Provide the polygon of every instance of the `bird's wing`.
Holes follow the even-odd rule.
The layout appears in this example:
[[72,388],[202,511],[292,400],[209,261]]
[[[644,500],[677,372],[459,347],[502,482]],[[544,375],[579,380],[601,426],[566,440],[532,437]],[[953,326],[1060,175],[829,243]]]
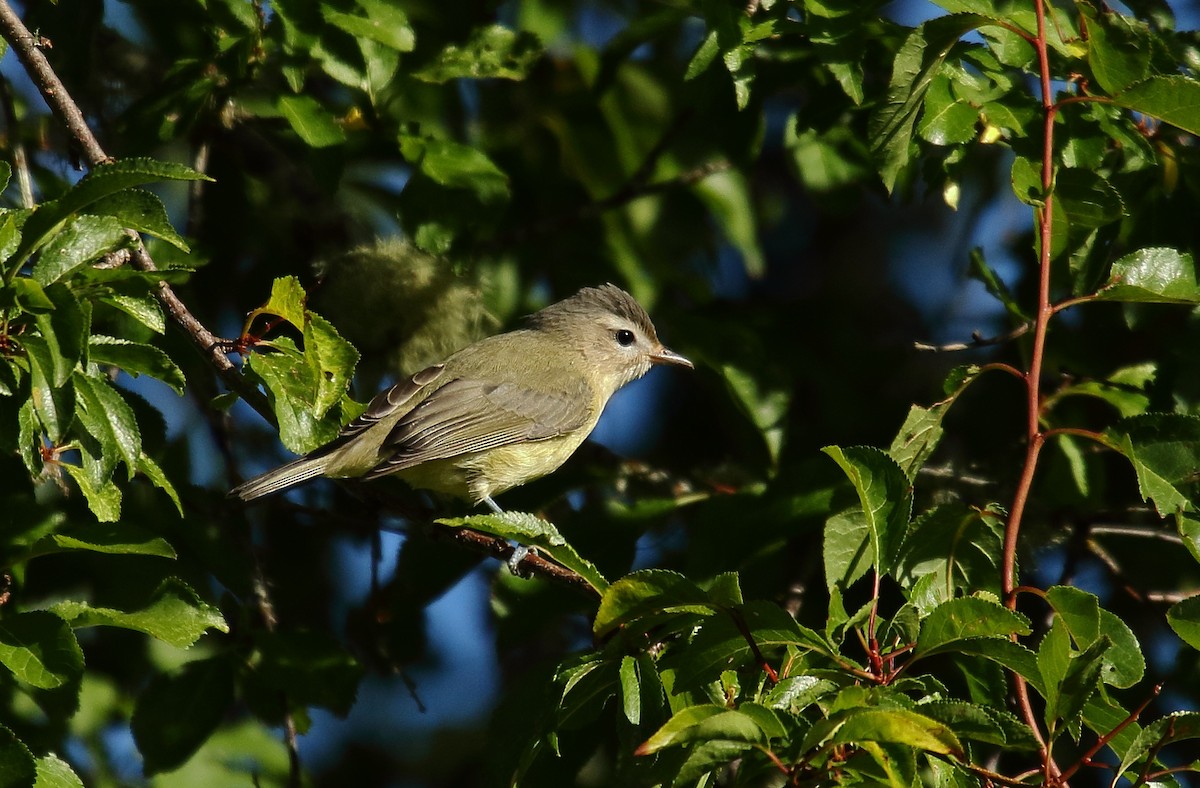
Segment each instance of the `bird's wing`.
[[583,427],[593,415],[593,395],[585,381],[554,391],[535,391],[515,382],[490,382],[468,379],[455,379],[444,384],[397,422],[384,444],[384,451],[393,453],[365,477],[375,478],[429,461],[448,458],[516,443],[548,439]]
[[419,371],[406,380],[397,383],[376,395],[362,414],[343,427],[334,445],[341,445],[350,438],[361,433],[405,407],[411,407],[410,402],[422,389],[437,380],[444,372],[445,364],[437,364]]

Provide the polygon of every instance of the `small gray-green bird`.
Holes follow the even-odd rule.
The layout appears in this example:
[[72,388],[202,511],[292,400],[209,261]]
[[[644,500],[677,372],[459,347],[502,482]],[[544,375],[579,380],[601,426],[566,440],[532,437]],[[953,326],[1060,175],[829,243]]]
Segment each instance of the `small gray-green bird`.
[[318,476],[371,479],[394,474],[416,488],[446,493],[499,510],[492,496],[555,471],[581,444],[596,425],[609,398],[622,386],[644,375],[654,363],[692,367],[692,362],[663,346],[647,313],[628,293],[610,284],[581,291],[530,316],[523,328],[481,340],[378,394],[362,415],[348,424],[334,441],[308,455],[252,479],[232,490],[230,495],[246,501],[282,491]]

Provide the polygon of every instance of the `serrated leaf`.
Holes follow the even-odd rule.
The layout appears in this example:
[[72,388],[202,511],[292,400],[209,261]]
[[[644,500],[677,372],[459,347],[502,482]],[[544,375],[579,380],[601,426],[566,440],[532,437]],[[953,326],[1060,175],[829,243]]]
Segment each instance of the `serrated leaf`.
[[320,418],[338,403],[348,391],[359,356],[357,350],[337,332],[333,325],[315,313],[307,311],[304,329],[304,349],[306,361],[313,367],[317,384],[313,405],[313,415]]
[[1172,605],[1167,612],[1167,621],[1178,636],[1194,649],[1200,650],[1200,596],[1193,596]]
[[37,689],[52,689],[64,686],[81,675],[84,664],[82,651],[70,627],[59,617],[45,611],[31,611],[6,616],[0,620],[0,662],[19,680]]
[[823,561],[827,586],[831,591],[836,587],[847,588],[867,573],[875,562],[875,551],[867,519],[861,509],[852,509],[829,516],[823,528]]
[[978,510],[957,501],[935,507],[914,519],[905,538],[894,573],[910,600],[923,614],[927,614],[940,604],[957,596],[959,591],[966,592],[982,590],[1000,594],[999,578],[1002,559],[1003,514],[990,509]]
[[183,165],[144,158],[129,158],[95,166],[61,198],[41,203],[25,221],[20,245],[13,254],[13,259],[21,263],[55,234],[72,215],[101,199],[124,189],[162,180],[213,180],[207,176]]
[[871,149],[876,158],[883,183],[890,193],[894,188],[899,174],[909,162],[913,130],[927,91],[954,46],[965,33],[987,22],[986,17],[973,14],[957,14],[927,21],[911,31],[897,53],[886,97],[870,120]]
[[100,444],[104,478],[110,475],[118,459],[125,462],[130,479],[136,470],[141,452],[141,439],[136,417],[128,404],[106,379],[93,377],[77,371],[73,378],[74,385],[78,395],[78,414],[80,421]]
[[[53,754],[38,758],[36,762],[36,779],[32,788],[85,788],[82,781],[67,762]],[[0,765],[0,773],[5,772],[4,766]]]
[[784,678],[769,691],[762,700],[766,705],[792,715],[797,715],[820,698],[836,689],[837,685],[831,680],[811,675],[799,675]]
[[449,44],[427,65],[414,72],[412,76],[418,80],[440,84],[455,79],[500,79],[521,80],[526,78],[534,63],[541,57],[543,50],[538,38],[529,32],[518,32],[499,25],[491,25],[473,30],[470,39],[463,45]]
[[51,237],[43,247],[32,269],[31,277],[43,285],[47,285],[67,277],[77,269],[94,261],[106,254],[131,242],[120,222],[111,216],[80,215],[69,220],[61,231]]
[[1174,742],[1200,738],[1200,711],[1176,711],[1152,722],[1142,729],[1124,755],[1117,775],[1127,772],[1153,750],[1157,752],[1163,747]]
[[37,775],[36,762],[28,747],[6,726],[0,723],[0,776],[3,780],[5,788],[27,788],[34,785]]
[[925,95],[922,113],[916,128],[917,135],[936,145],[945,146],[967,142],[976,136],[976,125],[979,119],[979,109],[970,103],[955,96],[951,88],[951,79],[944,73],[940,73],[932,80]]
[[187,648],[211,628],[226,633],[230,630],[219,610],[201,599],[191,587],[178,578],[167,578],[152,594],[143,608],[129,612],[106,608],[94,607],[84,602],[65,601],[55,604],[50,610],[77,628],[96,626],[113,626],[143,632],[176,647]]
[[1148,75],[1151,56],[1151,37],[1148,29],[1120,13],[1108,10],[1098,11],[1087,3],[1079,3],[1078,8],[1087,21],[1088,45],[1088,63],[1100,87],[1109,94],[1117,93],[1130,85],[1143,79]]
[[1024,635],[1031,633],[1028,619],[996,602],[976,597],[966,597],[949,600],[936,607],[922,623],[914,653],[923,657],[955,649],[964,640],[980,638],[1007,638],[1013,634]]
[[874,710],[861,710],[851,714],[839,725],[831,740],[837,743],[851,743],[869,741],[899,744],[927,751],[960,758],[964,755],[961,743],[952,730],[945,725],[916,712],[902,709]]
[[157,195],[143,189],[131,188],[106,197],[88,207],[87,213],[93,215],[103,215],[113,217],[125,227],[157,237],[186,253],[190,252],[189,246],[172,225],[162,202]]
[[96,482],[93,474],[82,466],[64,463],[60,467],[65,469],[78,486],[83,494],[89,508],[99,522],[114,522],[120,518],[122,495],[121,490],[116,484]]
[[250,312],[244,324],[243,333],[248,335],[255,319],[263,315],[273,315],[281,318],[299,330],[303,330],[306,322],[307,304],[307,295],[298,278],[293,276],[277,277],[273,282],[270,296],[266,304]]
[[132,732],[144,761],[144,771],[149,775],[175,768],[187,760],[214,731],[233,702],[234,684],[234,669],[227,657],[217,657],[187,663],[177,673],[156,675],[138,697],[131,720]]
[[635,750],[635,755],[648,755],[669,747],[684,745],[695,742],[723,741],[750,744],[765,744],[769,737],[754,717],[739,711],[713,705],[698,705],[682,709]]
[[1151,500],[1160,516],[1164,517],[1195,508],[1189,496],[1200,476],[1200,418],[1179,414],[1149,413],[1123,420],[1105,432],[1106,443],[1122,454],[1133,464],[1142,500]]
[[910,480],[915,480],[916,475],[937,446],[942,434],[942,421],[946,413],[957,398],[977,375],[969,372],[957,376],[956,385],[946,398],[927,408],[916,405],[911,406],[904,422],[888,450],[888,454],[894,459]]
[[0,307],[7,308],[15,307],[27,313],[36,314],[46,313],[55,309],[55,305],[46,294],[42,286],[35,280],[29,277],[17,276],[10,282],[0,286]]
[[117,294],[110,294],[97,299],[102,302],[129,315],[139,323],[157,334],[164,334],[166,325],[161,305],[153,296],[133,296]]
[[1111,271],[1111,284],[1098,291],[1097,298],[1104,300],[1161,303],[1200,304],[1200,281],[1197,277],[1192,254],[1168,248],[1152,247],[1141,249],[1126,255],[1114,262]]
[[254,352],[246,364],[265,384],[279,425],[281,442],[290,450],[298,454],[305,454],[327,443],[337,436],[341,428],[341,421],[332,417],[318,418],[315,414],[316,398],[320,382],[316,371],[290,338],[282,337],[269,342],[274,352]]
[[593,625],[593,634],[599,639],[623,624],[640,616],[666,611],[677,612],[693,612],[708,615],[714,613],[715,607],[709,594],[681,574],[665,570],[638,570],[606,586]]
[[1200,134],[1200,81],[1179,75],[1167,76],[1159,75],[1136,83],[1111,98],[1112,103],[1155,118],[1195,135]]
[[827,446],[821,450],[837,463],[848,477],[858,496],[870,535],[876,565],[881,573],[890,572],[908,524],[912,506],[912,490],[910,481],[902,468],[886,453],[871,447],[849,447]]
[[460,518],[445,518],[437,520],[438,523],[452,527],[467,527],[517,542],[528,547],[534,547],[558,563],[579,575],[601,594],[609,588],[608,582],[593,564],[580,556],[561,534],[553,524],[534,515],[522,512],[504,512],[502,513],[477,515]]
[[1086,703],[1098,689],[1102,670],[1104,653],[1110,646],[1108,639],[1103,636],[1081,653],[1072,656],[1069,667],[1058,689],[1057,696],[1052,703],[1049,698],[1046,713],[1048,721],[1055,718],[1070,722],[1083,712]]
[[30,368],[31,398],[36,415],[51,441],[56,444],[61,441],[74,415],[75,405],[75,392],[73,386],[54,384],[55,370],[64,363],[60,354],[51,348],[43,337],[36,335],[25,335],[20,338],[21,345],[25,349]]
[[186,379],[182,371],[166,353],[154,346],[102,335],[93,335],[90,339],[90,357],[92,362],[114,366],[133,377],[145,374],[165,383],[181,396],[185,393]]

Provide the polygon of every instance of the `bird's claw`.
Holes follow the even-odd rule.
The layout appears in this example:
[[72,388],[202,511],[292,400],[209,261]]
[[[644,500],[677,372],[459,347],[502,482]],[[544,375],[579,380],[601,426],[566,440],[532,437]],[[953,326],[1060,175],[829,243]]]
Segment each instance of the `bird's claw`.
[[520,565],[524,559],[530,555],[537,555],[537,549],[518,544],[516,544],[506,563],[509,570],[514,576],[521,577],[527,576],[528,572],[522,572]]

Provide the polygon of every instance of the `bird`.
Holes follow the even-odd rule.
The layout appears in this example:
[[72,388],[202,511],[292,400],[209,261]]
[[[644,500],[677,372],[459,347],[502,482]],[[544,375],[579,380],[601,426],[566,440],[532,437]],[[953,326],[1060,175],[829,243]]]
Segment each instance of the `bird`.
[[653,365],[695,366],[691,361],[663,345],[647,312],[631,295],[612,283],[584,289],[527,317],[520,328],[480,340],[380,392],[329,444],[232,488],[230,496],[245,502],[281,492],[319,477],[371,480],[394,475],[418,489],[446,494],[502,512],[492,497],[555,471],[574,453],[595,427],[608,400],[619,388],[647,373]]

